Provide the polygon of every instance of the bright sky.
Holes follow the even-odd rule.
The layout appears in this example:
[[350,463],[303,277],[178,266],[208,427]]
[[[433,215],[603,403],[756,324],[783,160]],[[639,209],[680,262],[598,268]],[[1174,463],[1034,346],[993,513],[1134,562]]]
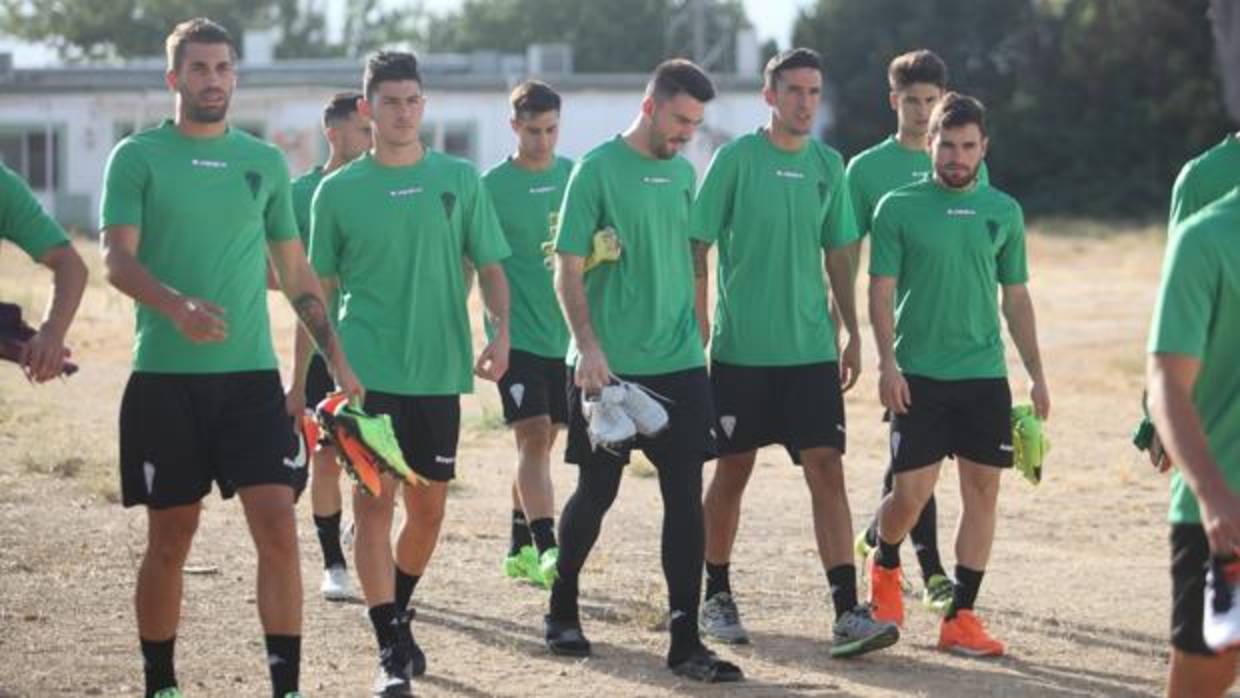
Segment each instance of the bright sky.
[[[773,37],[781,48],[788,48],[790,40],[792,27],[798,9],[809,6],[814,0],[743,0],[747,15],[756,28],[760,42]],[[0,51],[10,51],[14,53],[14,63],[19,66],[32,66],[45,65],[55,61],[55,53],[44,46],[25,44],[0,37]],[[461,0],[424,0],[427,8],[436,12],[453,9],[459,5]],[[327,4],[338,12],[344,8],[344,0],[327,0]],[[582,0],[593,2],[607,2],[615,0]],[[403,0],[386,0],[390,2],[399,2]]]

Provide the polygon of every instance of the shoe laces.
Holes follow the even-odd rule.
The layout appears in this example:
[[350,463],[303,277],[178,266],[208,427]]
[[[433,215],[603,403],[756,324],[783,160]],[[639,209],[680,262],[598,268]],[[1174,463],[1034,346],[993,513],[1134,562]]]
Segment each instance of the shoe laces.
[[722,592],[712,597],[714,611],[716,615],[722,619],[727,625],[739,625],[739,610],[734,600],[731,595],[725,592]]

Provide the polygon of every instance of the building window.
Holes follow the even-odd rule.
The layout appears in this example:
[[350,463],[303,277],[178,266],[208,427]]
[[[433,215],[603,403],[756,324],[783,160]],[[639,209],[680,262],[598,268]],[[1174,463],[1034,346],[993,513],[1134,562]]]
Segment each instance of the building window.
[[0,127],[0,158],[7,167],[21,175],[33,190],[53,191],[59,189],[62,180],[60,163],[62,138],[58,128],[33,127]]
[[461,158],[476,161],[477,155],[477,131],[475,123],[466,121],[452,121],[448,122],[423,123],[420,132],[420,136],[424,144],[428,147]]

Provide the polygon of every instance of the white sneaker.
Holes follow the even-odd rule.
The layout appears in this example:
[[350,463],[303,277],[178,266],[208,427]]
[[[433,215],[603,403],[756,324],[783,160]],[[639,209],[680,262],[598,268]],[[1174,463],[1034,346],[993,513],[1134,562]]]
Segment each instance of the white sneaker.
[[335,566],[324,570],[321,586],[321,594],[326,601],[343,601],[353,598],[352,584],[346,567]]
[[1233,560],[1228,562],[1213,561],[1207,576],[1204,593],[1203,636],[1207,645],[1216,652],[1224,652],[1240,646],[1240,561]]
[[607,450],[635,437],[638,431],[635,422],[626,412],[623,405],[627,389],[620,385],[610,385],[605,387],[596,395],[587,395],[583,393],[582,402],[583,415],[588,423],[587,431],[592,447],[596,449],[601,446]]
[[639,383],[622,381],[618,384],[624,389],[622,405],[625,412],[635,424],[638,432],[647,437],[654,437],[668,427],[669,417],[666,410],[656,397],[663,398]]

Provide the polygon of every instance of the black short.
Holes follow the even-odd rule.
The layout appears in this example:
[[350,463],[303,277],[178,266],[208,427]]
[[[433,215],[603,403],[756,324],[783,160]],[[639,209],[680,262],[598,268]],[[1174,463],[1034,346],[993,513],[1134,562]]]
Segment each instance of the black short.
[[431,481],[446,482],[454,479],[460,422],[460,400],[458,395],[413,396],[367,391],[363,410],[370,414],[387,414],[391,416],[394,430],[404,458],[412,470]]
[[502,404],[505,423],[509,424],[532,417],[548,416],[553,424],[567,424],[567,405],[566,374],[564,360],[544,357],[531,353],[515,349],[510,351],[509,367],[497,386]]
[[334,381],[328,370],[326,362],[320,354],[316,353],[312,357],[307,373],[305,394],[306,406],[312,410],[330,393],[335,390]]
[[1204,594],[1207,571],[1210,563],[1210,550],[1204,528],[1199,524],[1173,524],[1170,533],[1172,592],[1171,620],[1170,627],[1171,643],[1174,648],[1189,654],[1213,657],[1216,653],[1205,644],[1202,630],[1204,615]]
[[909,411],[902,415],[893,415],[891,421],[891,440],[892,470],[897,473],[910,471],[936,463],[949,456],[956,456],[981,464],[1004,468],[1012,466],[1011,392],[1005,378],[950,380],[946,381],[906,374],[911,400]]
[[669,427],[655,437],[637,436],[633,441],[611,452],[602,448],[592,450],[587,431],[587,425],[582,413],[581,391],[572,379],[573,367],[567,367],[566,375],[569,420],[565,461],[586,467],[605,463],[621,465],[629,462],[631,449],[640,449],[657,466],[687,462],[703,462],[715,458],[717,450],[713,426],[715,422],[708,375],[703,367],[663,374],[638,376],[620,375],[621,379],[637,383],[667,399],[665,404],[669,417]]
[[133,373],[126,386],[120,409],[120,466],[123,506],[143,505],[157,509],[192,504],[209,494],[213,482],[217,483],[223,498],[230,498],[241,487],[269,484],[287,485],[299,494],[307,482],[306,459],[286,412],[279,374],[273,370],[210,374]]
[[844,453],[846,444],[844,407],[837,362],[829,362],[789,366],[742,366],[715,361],[711,365],[711,378],[717,422],[720,455],[748,452],[773,443],[783,444],[795,463],[800,463],[800,451],[811,448],[830,447]]

